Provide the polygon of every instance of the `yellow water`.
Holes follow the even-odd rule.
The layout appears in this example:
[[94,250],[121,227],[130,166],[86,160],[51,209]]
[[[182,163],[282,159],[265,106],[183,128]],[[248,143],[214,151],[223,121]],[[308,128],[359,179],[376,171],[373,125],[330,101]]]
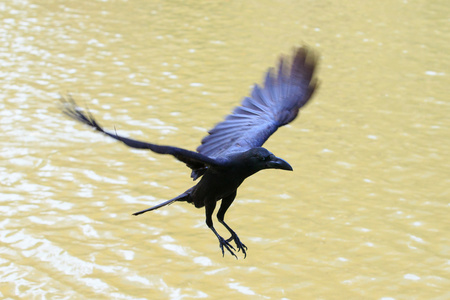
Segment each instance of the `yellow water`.
[[[0,299],[327,299],[450,299],[450,164],[449,93],[450,45],[449,6],[446,0],[427,1],[109,1],[17,0],[0,3]],[[88,106],[104,127],[134,138],[195,150],[204,134],[247,95],[252,84],[261,81],[264,70],[276,63],[278,55],[306,43],[320,53],[320,90],[294,123],[278,131],[264,146],[293,165],[294,173],[270,170],[258,173],[243,184],[226,218],[248,247],[247,259],[221,256],[217,240],[204,223],[204,212],[182,202],[135,218],[132,213],[173,197],[192,185],[187,167],[172,158],[130,149],[64,117],[57,108],[59,94],[71,93],[84,106]]]

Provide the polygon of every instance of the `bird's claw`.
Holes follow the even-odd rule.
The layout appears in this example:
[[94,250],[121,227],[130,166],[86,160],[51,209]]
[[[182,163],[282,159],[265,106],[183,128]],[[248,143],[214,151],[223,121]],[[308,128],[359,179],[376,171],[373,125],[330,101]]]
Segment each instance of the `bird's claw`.
[[224,246],[228,251],[231,255],[233,255],[237,260],[238,258],[234,252],[232,251],[236,251],[234,247],[226,240],[221,237],[219,239],[220,247],[222,252],[223,258],[224,256]]
[[228,239],[225,241],[229,243],[233,240],[235,241],[238,251],[238,253],[241,249],[244,256],[244,260],[246,257],[246,250],[249,248],[246,245],[241,242],[237,235],[233,235]]

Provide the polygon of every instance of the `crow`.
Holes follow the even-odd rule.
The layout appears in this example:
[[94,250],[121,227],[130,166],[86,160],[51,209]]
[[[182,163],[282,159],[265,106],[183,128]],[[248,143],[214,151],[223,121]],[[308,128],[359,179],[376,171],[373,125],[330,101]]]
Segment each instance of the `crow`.
[[[88,110],[82,110],[76,103],[70,95],[66,98],[62,97],[62,112],[69,117],[89,126],[133,148],[142,149],[147,149],[160,154],[169,154],[185,164],[192,170],[191,177],[195,180],[201,177],[198,183],[176,197],[152,207],[132,214],[137,215],[154,210],[178,201],[183,201],[194,204],[197,209],[205,206],[206,224],[219,240],[219,246],[223,255],[225,249],[236,258],[235,249],[230,242],[234,241],[238,252],[242,250],[245,259],[247,248],[241,241],[236,233],[224,220],[225,213],[235,199],[238,188],[246,178],[264,169],[277,169],[293,171],[292,167],[284,160],[276,156],[261,146],[278,128],[291,122],[296,118],[300,110],[311,98],[317,87],[317,81],[315,74],[318,57],[310,48],[305,46],[294,49],[292,57],[281,56],[277,69],[271,67],[266,73],[263,86],[255,84],[249,97],[244,98],[240,106],[236,107],[224,120],[216,125],[202,141],[196,152],[172,146],[159,145],[140,141],[121,136],[114,132],[105,131]],[[225,239],[219,235],[213,225],[212,216],[218,200],[222,200],[217,215],[218,220],[229,232],[232,237]]]

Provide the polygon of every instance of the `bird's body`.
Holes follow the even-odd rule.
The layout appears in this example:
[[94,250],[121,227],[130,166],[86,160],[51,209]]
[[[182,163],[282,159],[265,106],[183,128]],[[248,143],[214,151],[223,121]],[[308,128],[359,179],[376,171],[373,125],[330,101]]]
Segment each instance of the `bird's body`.
[[[242,243],[235,232],[225,223],[224,218],[226,211],[235,199],[238,188],[246,178],[263,169],[275,169],[292,170],[291,166],[285,161],[275,156],[266,149],[261,147],[266,140],[280,127],[295,119],[299,110],[311,98],[316,86],[316,81],[313,76],[316,63],[316,57],[307,48],[298,48],[290,64],[282,57],[276,75],[271,69],[267,72],[264,87],[254,86],[251,96],[244,99],[241,105],[234,110],[224,121],[216,125],[202,141],[196,152],[176,147],[157,145],[126,138],[104,130],[96,121],[90,113],[84,113],[71,98],[64,100],[63,112],[70,117],[92,127],[97,130],[134,148],[143,149],[148,149],[157,153],[172,155],[193,170],[191,176],[194,180],[201,178],[198,183],[178,196],[155,206],[135,213],[137,215],[160,208],[177,201],[185,201],[193,204],[198,208],[205,207],[206,224],[218,238],[223,255],[225,249],[235,256],[234,248],[230,243],[233,239],[238,249],[246,255],[247,247]],[[217,215],[218,221],[230,232],[231,236],[227,241],[219,235],[213,225],[212,216],[218,200],[222,200]]]
[[243,176],[237,176],[235,175],[238,171],[236,167],[230,166],[230,168],[221,172],[217,172],[213,170],[208,170],[202,177],[198,183],[192,189],[190,199],[186,202],[192,203],[198,208],[204,207],[206,202],[210,200],[218,201],[226,197],[235,192],[244,180]]

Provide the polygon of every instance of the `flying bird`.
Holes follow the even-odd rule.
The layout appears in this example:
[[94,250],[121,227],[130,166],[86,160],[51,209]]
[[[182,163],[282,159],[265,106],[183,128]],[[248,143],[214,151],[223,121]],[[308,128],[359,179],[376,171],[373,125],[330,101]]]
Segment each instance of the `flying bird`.
[[[277,68],[270,68],[267,72],[262,86],[255,84],[249,97],[244,98],[240,106],[236,107],[224,120],[216,125],[202,141],[196,152],[172,146],[159,145],[140,141],[121,136],[116,133],[104,130],[89,111],[82,110],[70,96],[61,99],[63,104],[61,108],[64,114],[105,134],[133,148],[142,149],[147,149],[160,154],[169,154],[185,164],[192,170],[191,177],[195,180],[199,179],[198,183],[176,197],[152,207],[139,211],[132,215],[138,215],[154,210],[178,201],[182,201],[194,204],[197,209],[205,206],[206,224],[218,239],[220,248],[224,257],[224,248],[232,255],[237,258],[235,251],[242,251],[245,259],[247,248],[235,232],[224,220],[226,211],[234,201],[238,188],[246,178],[264,169],[270,169],[293,170],[289,163],[273,154],[262,146],[267,139],[280,127],[293,121],[297,116],[300,109],[310,100],[317,85],[317,80],[314,75],[317,63],[317,55],[308,47],[295,48],[293,57],[281,56]],[[231,233],[231,238],[225,239],[214,228],[212,217],[213,213],[219,200],[221,200],[216,219]],[[234,241],[236,248],[230,243]]]

